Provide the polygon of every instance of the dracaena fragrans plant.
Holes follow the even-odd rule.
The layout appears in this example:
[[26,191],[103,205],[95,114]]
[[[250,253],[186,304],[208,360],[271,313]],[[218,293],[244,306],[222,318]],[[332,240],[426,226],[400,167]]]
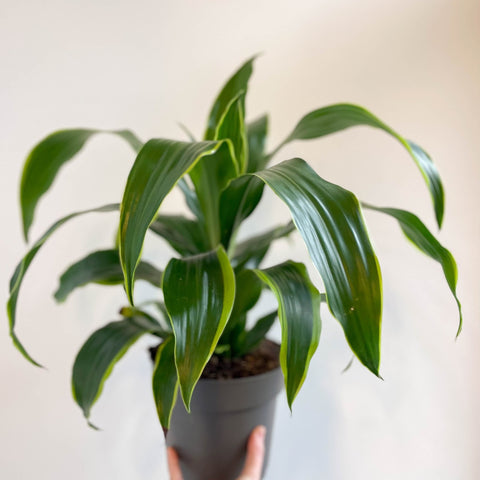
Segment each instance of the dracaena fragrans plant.
[[[282,331],[280,357],[288,402],[291,406],[304,381],[310,361],[318,345],[321,328],[320,302],[326,302],[333,316],[339,321],[352,352],[367,369],[379,376],[382,293],[380,268],[364,223],[362,209],[376,210],[393,218],[413,244],[441,265],[448,285],[458,305],[461,329],[461,308],[456,295],[457,272],[454,259],[416,215],[404,210],[361,204],[353,193],[320,177],[303,158],[278,159],[282,147],[292,141],[314,139],[362,124],[385,131],[404,147],[407,156],[416,163],[429,189],[438,226],[442,224],[444,205],[443,187],[435,165],[423,149],[406,139],[361,106],[341,103],[314,110],[303,117],[280,145],[271,152],[266,152],[267,116],[245,123],[245,98],[253,65],[252,57],[227,81],[211,108],[203,141],[179,141],[155,138],[143,143],[130,131],[106,131],[128,143],[136,154],[120,203],[74,213],[58,220],[33,244],[12,275],[7,309],[13,343],[28,360],[37,365],[15,334],[16,306],[22,280],[39,249],[58,228],[73,218],[88,213],[119,212],[118,241],[111,249],[96,251],[75,262],[62,274],[55,298],[61,302],[76,288],[91,282],[110,285],[123,283],[130,306],[120,309],[121,318],[92,333],[76,357],[72,375],[73,396],[87,417],[114,365],[138,338],[147,334],[162,338],[156,356],[152,382],[154,399],[162,426],[167,429],[178,390],[188,410],[196,383],[213,353],[237,358],[255,348],[278,317]],[[27,240],[38,202],[48,190],[62,166],[73,158],[99,130],[73,129],[54,132],[32,148],[24,166],[20,193],[24,235]],[[236,238],[242,223],[258,206],[266,185],[290,209],[291,221],[237,243]],[[266,267],[261,264],[272,243],[298,229],[314,265],[323,280],[323,294],[312,284],[304,265],[290,261]],[[146,234],[162,236],[176,253],[166,265],[155,266],[140,259]],[[187,216],[160,214],[163,200],[176,186],[181,189],[192,215]],[[272,290],[279,305],[267,315],[247,322],[247,315],[257,302],[264,287]],[[134,304],[135,280],[147,281],[159,288],[158,297],[151,300],[156,310]]]

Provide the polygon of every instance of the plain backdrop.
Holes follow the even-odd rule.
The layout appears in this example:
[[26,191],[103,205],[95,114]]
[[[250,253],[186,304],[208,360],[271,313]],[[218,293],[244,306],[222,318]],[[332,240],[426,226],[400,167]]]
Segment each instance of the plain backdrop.
[[[455,342],[458,314],[439,265],[409,245],[392,219],[371,212],[365,215],[382,267],[384,287],[381,382],[356,362],[345,374],[340,373],[351,357],[339,324],[322,309],[323,329],[320,344],[304,386],[290,415],[284,396],[279,397],[268,480],[472,480],[480,478],[479,354],[479,215],[480,3],[476,0],[335,0],[242,0],[136,0],[41,0],[0,0],[0,190],[1,200],[0,271],[1,301],[6,302],[9,276],[26,250],[21,233],[17,198],[22,163],[32,145],[54,129],[79,126],[109,129],[131,128],[143,139],[154,137],[186,138],[176,122],[185,124],[199,137],[210,106],[223,81],[245,60],[259,51],[247,101],[248,119],[271,112],[269,148],[275,148],[303,114],[322,105],[343,101],[364,105],[402,134],[422,145],[432,156],[444,179],[447,200],[444,227],[438,237],[457,257],[459,269],[458,293],[464,305],[464,331]],[[126,301],[121,287],[88,286],[72,294],[68,302],[57,307],[52,297],[60,272],[86,253],[112,245],[117,218],[113,213],[72,220],[48,242],[33,263],[20,293],[17,332],[29,350],[48,370],[30,366],[11,345],[4,313],[0,333],[0,475],[4,480],[117,479],[167,480],[162,432],[157,421],[150,390],[151,367],[145,349],[154,342],[142,339],[117,365],[92,413],[102,432],[89,430],[70,394],[70,371],[76,352],[91,332],[114,318]],[[436,234],[430,196],[414,163],[398,143],[379,130],[356,128],[321,140],[291,144],[274,161],[301,156],[324,178],[348,188],[369,203],[413,209]],[[134,156],[126,144],[104,134],[92,140],[76,160],[64,168],[48,195],[40,202],[32,232],[34,240],[56,219],[71,211],[119,201]],[[246,224],[243,236],[286,221],[287,210],[268,193],[263,200],[265,214],[253,216]],[[288,258],[309,262],[299,235],[278,243],[265,262],[269,266]],[[144,255],[163,267],[171,252],[159,239],[148,237]],[[165,212],[186,210],[177,193],[165,205]],[[139,284],[136,293],[138,301],[157,293]],[[274,299],[267,296],[259,307],[267,309]]]

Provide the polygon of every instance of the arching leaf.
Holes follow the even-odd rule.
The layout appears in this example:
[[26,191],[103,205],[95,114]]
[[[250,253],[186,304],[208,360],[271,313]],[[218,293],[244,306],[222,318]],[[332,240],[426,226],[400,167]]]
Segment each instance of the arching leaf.
[[276,151],[282,146],[291,141],[317,138],[340,131],[353,126],[364,125],[381,129],[395,138],[402,144],[418,166],[428,186],[433,202],[438,226],[441,227],[444,211],[444,195],[443,186],[437,169],[428,154],[419,146],[403,137],[371,113],[362,107],[350,104],[335,104],[312,111],[302,118],[291,133]]
[[[55,299],[60,302],[64,301],[73,290],[91,283],[107,285],[116,285],[124,283],[123,272],[120,263],[118,250],[111,249],[93,252],[72,265],[64,272],[60,278],[60,283],[58,288],[54,295]],[[136,273],[136,279],[147,281],[156,287],[160,286],[162,272],[152,265],[147,262],[141,261],[138,266]]]
[[405,236],[420,250],[427,255],[441,264],[447,283],[454,297],[458,307],[459,315],[459,324],[457,332],[457,337],[461,331],[463,321],[461,305],[456,293],[457,277],[457,266],[455,260],[450,251],[443,247],[440,243],[417,216],[410,212],[404,210],[393,208],[378,207],[366,204],[363,204],[364,207],[373,210],[384,213],[391,216],[397,220]]
[[116,364],[138,338],[149,331],[139,324],[129,319],[109,323],[93,333],[84,344],[80,350],[75,360],[72,372],[72,392],[75,400],[82,410],[85,418],[89,420],[91,408],[99,397],[102,391],[104,383],[111,373]]
[[271,288],[277,299],[279,308],[278,313],[282,330],[282,339],[280,353],[280,362],[284,376],[287,398],[290,408],[305,379],[310,361],[318,345],[321,328],[320,311],[320,294],[310,281],[305,266],[299,263],[289,261],[264,270],[255,270],[258,276]]
[[146,143],[138,155],[128,177],[121,205],[120,216],[120,258],[125,277],[125,288],[129,301],[133,305],[133,290],[134,276],[140,257],[146,232],[156,215],[158,210],[164,199],[183,175],[189,172],[199,160],[206,156],[213,156],[221,148],[222,142],[209,142],[187,143],[169,140],[153,139]]
[[31,263],[41,247],[56,230],[69,220],[83,214],[97,212],[109,212],[118,210],[118,204],[111,204],[105,206],[73,213],[62,218],[53,224],[33,245],[17,266],[13,275],[10,281],[10,293],[7,305],[7,312],[9,320],[9,332],[15,346],[22,354],[25,358],[35,365],[40,366],[28,353],[23,346],[14,332],[16,320],[16,307],[20,288],[24,277]]
[[349,345],[362,363],[378,376],[380,357],[380,343],[381,309],[382,303],[380,269],[366,230],[357,198],[350,192],[324,180],[303,160],[296,158],[284,162],[255,174],[267,183],[289,208],[296,226],[302,236],[314,264],[321,276],[325,286],[329,308],[342,325]]
[[268,157],[265,153],[267,133],[268,133],[268,115],[264,115],[256,120],[248,124],[246,129],[248,146],[248,163],[247,172],[251,173],[265,168],[268,161]]
[[30,227],[33,221],[35,209],[40,198],[48,191],[61,167],[78,153],[92,136],[98,133],[109,133],[119,136],[129,143],[137,153],[140,149],[143,143],[129,130],[109,131],[82,129],[69,129],[55,132],[46,137],[33,148],[26,160],[23,171],[20,189],[20,199],[22,212],[24,235],[27,241]]

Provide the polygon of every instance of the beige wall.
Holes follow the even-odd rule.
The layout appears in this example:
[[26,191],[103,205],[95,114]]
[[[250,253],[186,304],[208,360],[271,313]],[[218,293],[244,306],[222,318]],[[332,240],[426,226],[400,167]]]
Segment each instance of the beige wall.
[[[416,140],[430,152],[444,177],[447,195],[446,219],[440,238],[456,255],[459,266],[459,293],[464,304],[465,330],[455,343],[456,309],[438,265],[413,250],[390,219],[369,213],[367,220],[382,264],[385,296],[381,383],[356,363],[345,375],[339,373],[351,358],[338,324],[325,313],[322,340],[291,418],[283,398],[279,401],[273,453],[268,479],[337,480],[471,480],[479,478],[479,339],[479,171],[478,152],[480,93],[480,4],[475,0],[330,1],[105,1],[2,1],[0,7],[0,108],[1,282],[4,302],[9,275],[23,252],[17,203],[17,187],[23,159],[34,141],[58,127],[133,128],[141,137],[182,135],[175,123],[181,120],[199,135],[212,98],[227,75],[249,55],[261,51],[251,85],[248,112],[251,118],[268,110],[272,113],[270,146],[274,146],[303,114],[320,105],[347,100],[365,105],[407,137]],[[92,417],[105,430],[99,434],[87,428],[69,393],[70,370],[74,354],[91,331],[111,319],[124,300],[121,288],[88,287],[74,294],[67,304],[56,307],[51,297],[61,270],[88,251],[110,245],[116,223],[113,215],[80,219],[68,226],[47,244],[30,270],[20,297],[18,332],[35,357],[48,366],[48,372],[32,368],[14,350],[8,338],[5,317],[1,336],[0,469],[2,479],[165,479],[162,438],[150,396],[148,364],[142,342],[117,366]],[[413,209],[434,229],[430,199],[415,167],[401,147],[381,132],[360,128],[320,141],[291,145],[277,159],[301,156],[310,161],[324,178],[344,185],[372,203]],[[119,200],[132,157],[126,146],[105,136],[92,141],[88,149],[66,168],[39,210],[32,236],[37,237],[54,219],[72,210]],[[307,261],[299,238],[295,244],[279,244],[269,263],[289,256]],[[264,200],[271,208],[267,222],[280,222],[285,211],[269,196]],[[155,242],[148,242],[146,254],[165,260],[165,251]],[[254,217],[249,230],[265,228],[265,219]],[[168,203],[167,209],[176,209],[177,196]]]

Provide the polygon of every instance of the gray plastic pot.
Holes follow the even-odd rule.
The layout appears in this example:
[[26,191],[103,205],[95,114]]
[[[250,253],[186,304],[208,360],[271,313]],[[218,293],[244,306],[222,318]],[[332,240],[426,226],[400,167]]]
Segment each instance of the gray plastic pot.
[[198,383],[194,392],[191,404],[191,414],[187,413],[180,396],[173,411],[171,422],[166,441],[168,446],[173,446],[179,454],[182,472],[185,480],[234,480],[242,470],[245,457],[247,440],[254,427],[258,425],[266,425],[267,433],[265,442],[266,452],[263,473],[267,466],[275,409],[276,397],[283,387],[283,378],[280,367],[266,373],[249,377],[224,380],[201,379]]

